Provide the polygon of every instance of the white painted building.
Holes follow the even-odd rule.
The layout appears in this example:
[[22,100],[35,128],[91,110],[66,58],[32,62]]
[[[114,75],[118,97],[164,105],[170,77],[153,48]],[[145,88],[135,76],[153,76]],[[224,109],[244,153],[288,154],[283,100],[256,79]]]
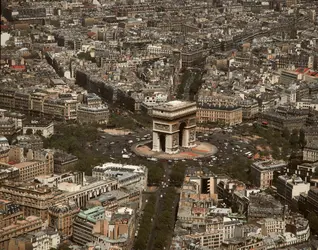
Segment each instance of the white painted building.
[[118,187],[127,187],[131,186],[138,187],[142,190],[145,190],[147,187],[147,181],[148,169],[144,166],[131,165],[127,165],[115,163],[106,163],[100,166],[94,167],[92,171],[92,176],[99,180],[103,180],[111,178],[117,179],[118,183]]
[[278,195],[287,202],[288,205],[291,205],[294,198],[300,196],[300,194],[305,193],[306,195],[310,189],[310,183],[308,183],[304,182],[301,178],[295,175],[293,176],[292,176],[283,175],[279,176],[276,183],[277,191]]
[[163,103],[167,101],[168,95],[163,93],[157,92],[154,93],[154,94],[150,96],[146,96],[144,100],[144,103],[148,104],[152,104]]
[[318,100],[308,99],[301,99],[300,101],[296,102],[296,108],[299,109],[309,109],[318,111]]
[[47,138],[53,135],[54,133],[54,126],[53,122],[44,124],[40,123],[36,121],[33,121],[29,124],[27,124],[23,126],[23,134],[27,134],[29,130],[31,130],[33,135],[34,134],[40,133],[43,137]]
[[31,241],[33,249],[34,250],[49,250],[53,248],[57,248],[60,243],[60,235],[57,233],[59,232],[51,231],[42,231],[38,232],[29,234],[30,238],[31,236]]
[[151,45],[150,43],[147,47],[147,52],[150,54],[161,55],[172,54],[172,51],[171,47],[162,45],[161,44],[155,45]]

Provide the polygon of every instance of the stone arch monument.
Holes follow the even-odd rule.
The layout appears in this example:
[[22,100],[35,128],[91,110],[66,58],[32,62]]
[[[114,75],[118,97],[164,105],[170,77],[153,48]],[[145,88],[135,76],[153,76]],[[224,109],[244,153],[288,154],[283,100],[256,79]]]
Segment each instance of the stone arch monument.
[[180,148],[186,148],[195,147],[196,137],[196,110],[197,110],[195,102],[191,102],[175,100],[176,101],[171,101],[159,106],[154,107],[152,112],[153,122],[153,141],[152,150],[158,152],[164,152],[168,154],[174,154],[179,152]]

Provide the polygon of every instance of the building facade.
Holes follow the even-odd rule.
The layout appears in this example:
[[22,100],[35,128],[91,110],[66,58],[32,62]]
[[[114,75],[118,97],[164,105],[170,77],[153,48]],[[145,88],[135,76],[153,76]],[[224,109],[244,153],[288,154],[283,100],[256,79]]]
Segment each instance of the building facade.
[[73,201],[68,203],[64,202],[64,203],[55,204],[50,207],[49,208],[49,227],[56,229],[59,234],[60,234],[62,239],[66,239],[71,237],[73,233],[73,223],[76,216],[80,211],[80,210]]
[[77,112],[77,119],[79,123],[84,124],[94,123],[99,124],[107,124],[109,119],[109,110],[107,106],[103,105],[102,105],[98,107],[92,107],[81,105],[80,105]]
[[317,162],[318,160],[318,141],[313,141],[308,143],[307,144],[303,150],[303,160],[306,161],[313,162]]
[[0,135],[9,136],[13,135],[16,131],[15,123],[13,119],[5,117],[4,118],[0,118]]
[[265,189],[272,186],[274,177],[274,172],[282,169],[287,166],[287,163],[282,161],[278,162],[270,161],[259,161],[261,162],[256,162],[251,165],[251,174],[253,182],[256,186],[262,189]]
[[227,107],[215,106],[211,106],[207,104],[203,105],[199,105],[198,107],[197,114],[197,118],[198,122],[203,123],[218,123],[231,126],[236,125],[242,123],[242,108],[237,106]]
[[59,232],[46,230],[44,231],[28,233],[24,235],[14,238],[9,241],[8,250],[24,250],[29,248],[35,250],[49,250],[57,248],[60,243],[60,235],[57,233]]
[[28,134],[29,132],[29,131],[33,134],[37,134],[41,135],[46,138],[47,138],[53,135],[54,133],[54,126],[53,122],[44,123],[35,121],[34,121],[29,124],[25,124],[23,127],[23,134]]
[[41,231],[42,227],[42,222],[41,218],[34,216],[28,216],[23,219],[16,221],[17,222],[6,227],[2,227],[0,230],[0,248],[3,249],[11,249],[13,250],[15,248],[10,248],[9,243],[10,239],[12,239],[26,233],[31,232],[37,232]]
[[101,242],[109,247],[113,246],[117,246],[122,247],[123,250],[127,250],[131,249],[132,245],[132,238],[134,230],[135,224],[135,217],[132,209],[122,208],[119,209],[115,212],[111,212],[107,211],[104,207],[98,206],[80,212],[75,219],[73,226],[73,241],[80,245],[84,245],[90,242],[96,241]]
[[[296,176],[289,176],[285,175],[283,176],[279,176],[276,182],[277,192],[280,197],[290,206],[294,205],[293,204],[293,200],[295,197],[299,197],[301,193],[307,194],[310,189],[310,183],[305,183],[300,177]],[[294,203],[296,203],[295,200]]]

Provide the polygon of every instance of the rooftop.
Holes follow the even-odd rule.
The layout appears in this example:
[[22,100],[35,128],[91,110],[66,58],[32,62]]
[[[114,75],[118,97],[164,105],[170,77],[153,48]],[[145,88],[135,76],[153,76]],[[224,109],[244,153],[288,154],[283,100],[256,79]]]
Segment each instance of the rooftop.
[[161,105],[156,106],[152,109],[156,110],[169,111],[174,111],[182,109],[189,107],[197,106],[195,102],[183,101],[177,100],[173,100],[175,101],[170,101],[165,103]]

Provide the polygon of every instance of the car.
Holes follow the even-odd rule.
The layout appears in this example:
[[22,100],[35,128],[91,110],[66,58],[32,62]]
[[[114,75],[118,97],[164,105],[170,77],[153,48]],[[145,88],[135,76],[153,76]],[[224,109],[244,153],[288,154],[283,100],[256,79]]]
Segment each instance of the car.
[[129,159],[131,157],[129,155],[125,154],[123,154],[122,157],[124,159]]

